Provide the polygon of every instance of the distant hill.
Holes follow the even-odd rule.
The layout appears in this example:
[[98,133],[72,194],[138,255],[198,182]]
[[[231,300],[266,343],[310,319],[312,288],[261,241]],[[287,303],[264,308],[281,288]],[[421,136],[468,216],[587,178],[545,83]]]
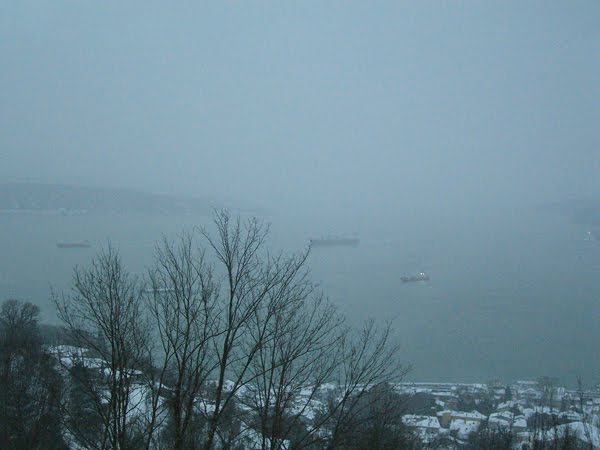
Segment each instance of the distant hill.
[[165,214],[188,213],[205,213],[210,211],[215,205],[205,199],[190,197],[154,194],[122,189],[98,188],[64,185],[28,183],[8,183],[0,185],[0,211],[61,211],[65,213],[118,212],[156,213]]

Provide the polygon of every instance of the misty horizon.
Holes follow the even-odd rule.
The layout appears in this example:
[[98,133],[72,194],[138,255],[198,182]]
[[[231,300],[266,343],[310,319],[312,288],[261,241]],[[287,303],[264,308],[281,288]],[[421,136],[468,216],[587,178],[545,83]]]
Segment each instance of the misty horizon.
[[[600,7],[598,2],[415,3],[387,1],[374,5],[360,2],[287,4],[226,2],[200,4],[35,2],[25,1],[2,4],[0,18],[0,198],[16,182],[21,210],[64,188],[47,206],[58,214],[32,215],[14,213],[11,202],[0,203],[0,298],[23,298],[41,305],[44,320],[55,316],[48,300],[50,284],[67,287],[75,264],[85,264],[108,239],[117,243],[133,271],[140,272],[147,264],[156,240],[206,222],[213,207],[257,215],[272,224],[272,248],[292,253],[306,246],[310,239],[328,235],[359,236],[359,246],[311,253],[311,272],[324,291],[353,321],[370,314],[380,319],[395,317],[407,361],[413,364],[415,379],[477,380],[557,375],[570,383],[578,372],[597,379],[599,358],[589,343],[598,340],[600,248],[594,238],[600,224]],[[57,242],[91,242],[89,251],[59,252]],[[399,279],[425,271],[431,279],[404,286]],[[97,215],[79,214],[87,205],[97,205]]]

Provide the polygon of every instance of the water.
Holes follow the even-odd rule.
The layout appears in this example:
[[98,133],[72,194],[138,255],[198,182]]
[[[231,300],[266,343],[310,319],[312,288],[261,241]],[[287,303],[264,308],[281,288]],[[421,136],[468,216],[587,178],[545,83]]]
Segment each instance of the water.
[[[485,381],[495,378],[508,381],[545,375],[558,376],[564,383],[573,384],[576,376],[581,374],[588,383],[597,382],[599,357],[595,347],[600,337],[600,243],[585,240],[585,227],[561,219],[522,209],[490,212],[476,216],[415,217],[379,226],[360,225],[361,244],[357,247],[313,249],[309,259],[312,275],[332,301],[355,323],[369,316],[393,322],[396,335],[402,342],[404,359],[414,365],[409,379],[428,381]],[[69,289],[74,264],[85,265],[96,251],[109,240],[120,249],[125,263],[133,273],[142,273],[151,262],[154,243],[164,234],[172,237],[182,230],[209,223],[209,217],[190,215],[175,216],[109,215],[64,216],[59,214],[0,213],[0,298],[16,297],[38,303],[45,321],[57,322],[49,297],[51,284],[59,291]],[[322,233],[317,220],[303,221],[274,216],[267,219],[272,222],[270,246],[294,251],[304,248],[308,238]],[[400,283],[399,276],[421,272],[430,273],[431,281],[424,283]],[[56,242],[87,240],[93,244],[91,249],[56,249]]]

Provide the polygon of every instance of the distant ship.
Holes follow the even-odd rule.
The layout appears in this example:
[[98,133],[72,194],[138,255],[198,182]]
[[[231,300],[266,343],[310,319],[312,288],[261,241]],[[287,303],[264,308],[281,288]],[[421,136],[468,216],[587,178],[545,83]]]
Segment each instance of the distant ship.
[[87,248],[91,247],[90,243],[86,240],[87,241],[75,242],[60,242],[56,244],[57,248]]
[[419,274],[411,276],[404,276],[400,278],[402,282],[406,283],[407,282],[428,281],[430,279],[428,274],[424,272],[419,273]]
[[350,238],[332,237],[327,238],[322,238],[310,239],[309,242],[310,247],[321,247],[344,246],[357,246],[360,241],[358,238]]
[[591,231],[587,231],[587,235],[586,239],[592,241],[600,241],[600,232],[599,232],[595,230],[589,230]]

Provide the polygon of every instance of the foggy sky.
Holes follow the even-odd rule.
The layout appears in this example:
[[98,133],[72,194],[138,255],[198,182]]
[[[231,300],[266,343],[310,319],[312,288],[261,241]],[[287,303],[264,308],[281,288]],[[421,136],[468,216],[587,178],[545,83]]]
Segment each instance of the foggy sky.
[[595,1],[561,2],[233,2],[141,2],[19,1],[0,4],[0,180],[35,181],[126,187],[158,192],[209,195],[270,207],[382,213],[407,205],[452,206],[501,202],[550,200],[554,197],[599,194],[600,144],[600,3]]

